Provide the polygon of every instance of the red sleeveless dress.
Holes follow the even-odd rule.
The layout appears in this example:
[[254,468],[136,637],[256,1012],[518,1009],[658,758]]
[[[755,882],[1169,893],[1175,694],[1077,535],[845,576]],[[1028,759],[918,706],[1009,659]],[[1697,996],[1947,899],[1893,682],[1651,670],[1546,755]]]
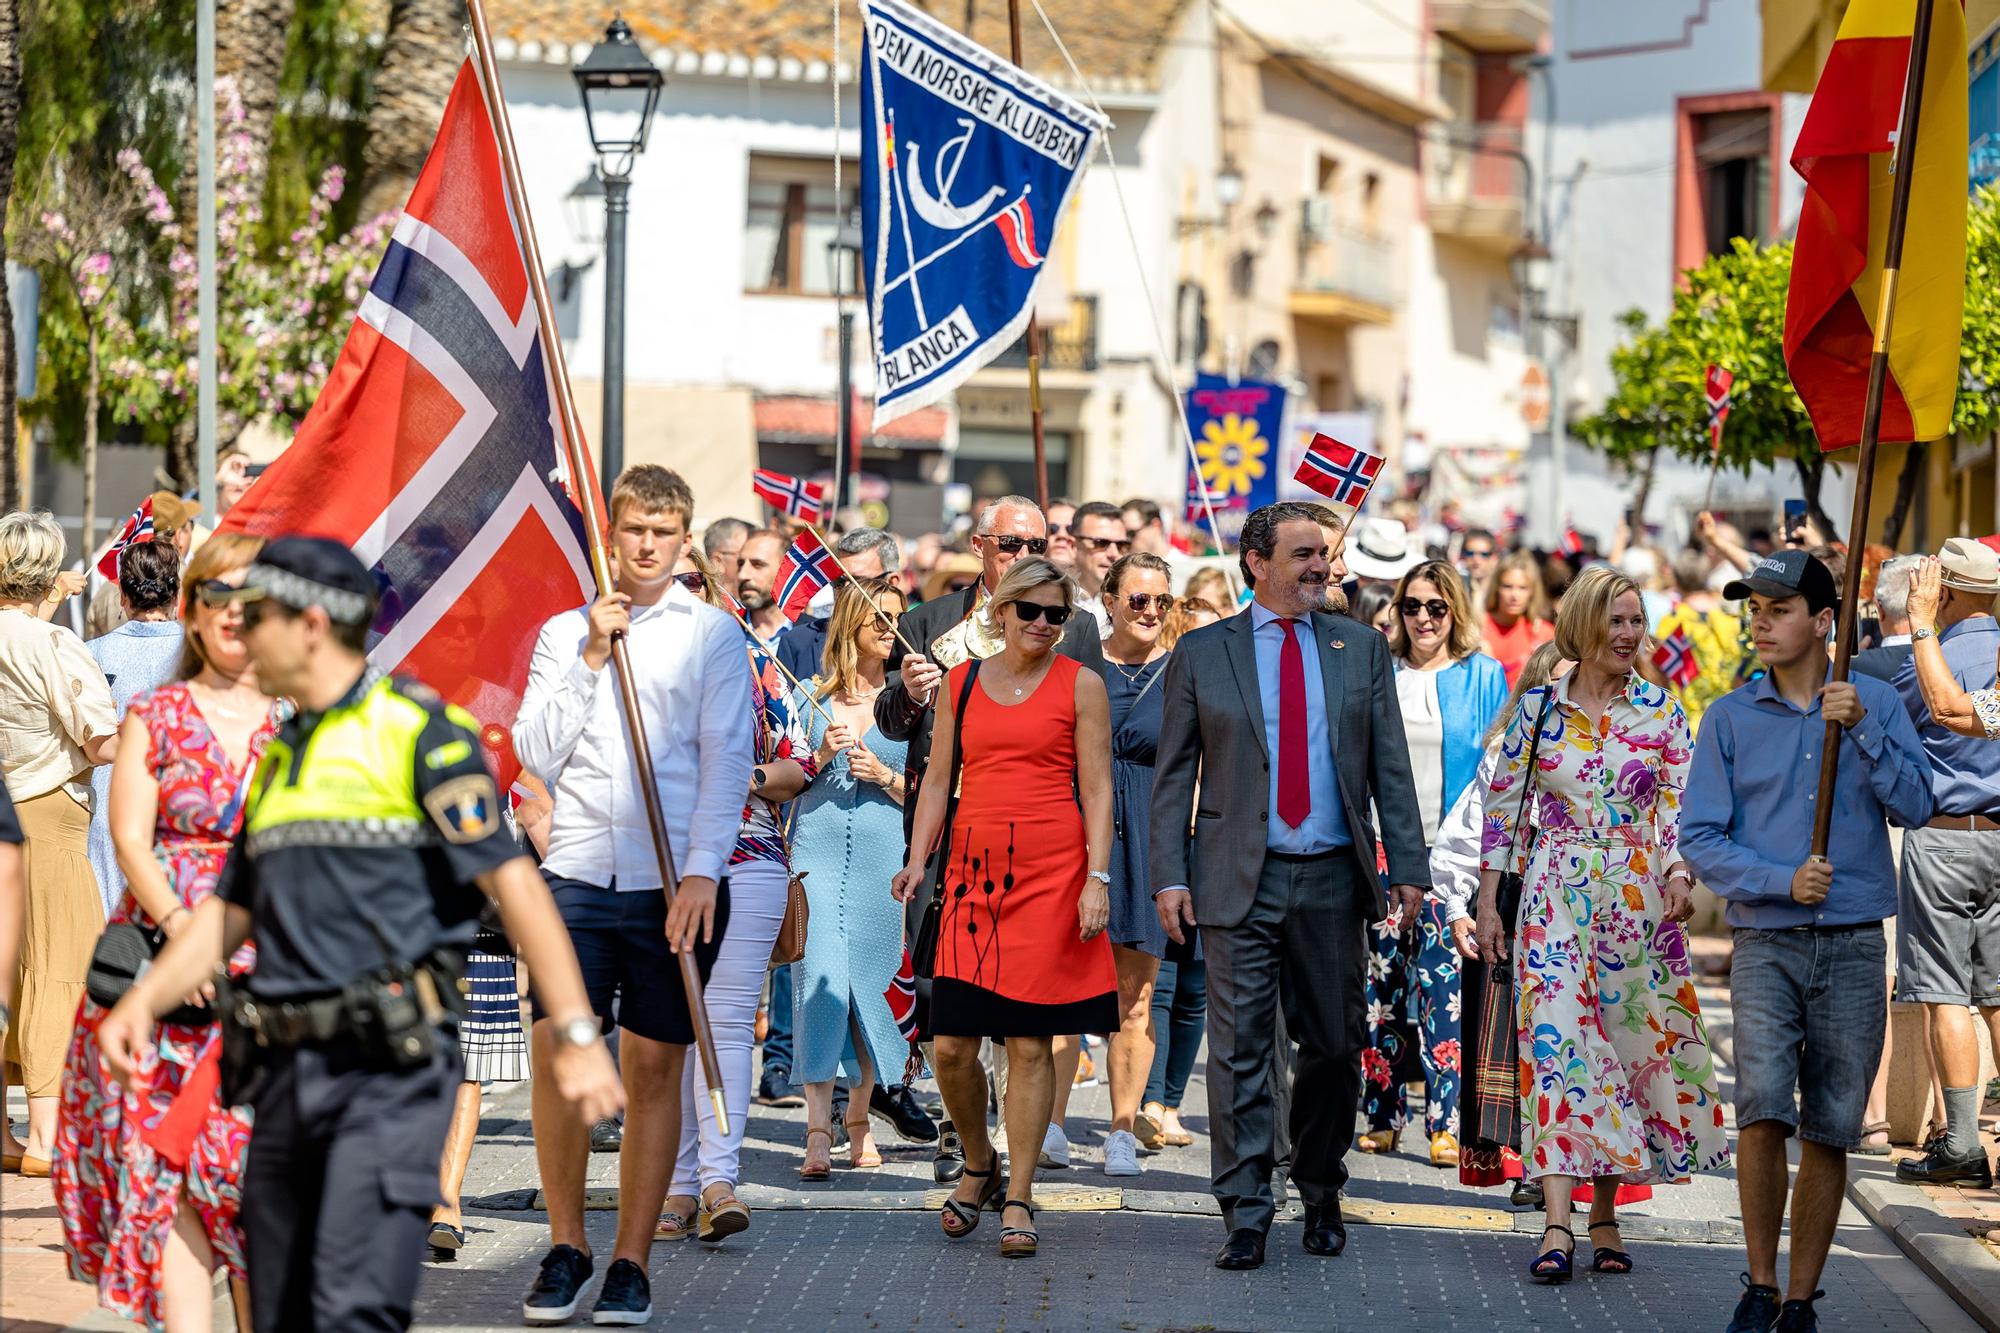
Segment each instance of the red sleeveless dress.
[[[1018,703],[1001,705],[976,681],[958,726],[963,758],[959,806],[951,834],[932,1003],[933,1031],[944,1036],[1035,1037],[1116,1031],[1119,1026],[1115,967],[1108,933],[1080,941],[1077,909],[1088,866],[1084,824],[1076,793],[1075,690],[1079,663],[1058,655],[1039,685]],[[965,663],[949,674],[950,698],[958,700],[970,665]]]

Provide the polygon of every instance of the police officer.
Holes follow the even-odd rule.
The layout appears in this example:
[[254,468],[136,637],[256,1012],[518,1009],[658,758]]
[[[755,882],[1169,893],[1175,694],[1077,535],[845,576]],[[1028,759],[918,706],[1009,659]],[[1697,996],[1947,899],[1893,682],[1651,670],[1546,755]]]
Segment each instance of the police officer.
[[[243,990],[225,998],[225,1083],[246,1081],[256,1120],[242,1202],[253,1321],[260,1333],[324,1333],[409,1327],[430,1210],[439,1200],[438,1165],[461,1069],[453,1005],[485,895],[496,901],[544,1005],[566,1030],[596,1027],[574,955],[543,878],[506,833],[473,718],[420,685],[374,672],[365,661],[366,637],[377,607],[373,577],[347,549],[326,539],[286,538],[271,542],[242,576],[243,638],[266,691],[293,699],[299,710],[270,744],[246,793],[246,819],[213,896],[100,1025],[99,1044],[121,1082],[144,1067],[155,1019],[203,984],[245,939],[255,942],[258,961]],[[560,1046],[546,1071],[585,1124],[619,1111],[624,1094],[604,1044],[593,1035]]]

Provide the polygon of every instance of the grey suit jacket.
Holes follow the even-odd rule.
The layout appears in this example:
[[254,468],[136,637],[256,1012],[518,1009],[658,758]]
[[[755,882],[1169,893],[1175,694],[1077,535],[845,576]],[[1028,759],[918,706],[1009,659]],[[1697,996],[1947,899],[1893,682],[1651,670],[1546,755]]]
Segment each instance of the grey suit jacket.
[[[1252,905],[1267,846],[1270,783],[1264,712],[1253,643],[1251,612],[1247,610],[1181,638],[1170,657],[1162,685],[1164,700],[1150,819],[1150,879],[1153,892],[1181,883],[1189,886],[1199,924],[1226,928],[1241,924]],[[1355,871],[1374,890],[1377,920],[1389,912],[1377,870],[1371,802],[1379,816],[1391,883],[1429,884],[1427,854],[1386,638],[1349,617],[1318,612],[1311,618],[1322,670],[1338,785],[1350,832]]]

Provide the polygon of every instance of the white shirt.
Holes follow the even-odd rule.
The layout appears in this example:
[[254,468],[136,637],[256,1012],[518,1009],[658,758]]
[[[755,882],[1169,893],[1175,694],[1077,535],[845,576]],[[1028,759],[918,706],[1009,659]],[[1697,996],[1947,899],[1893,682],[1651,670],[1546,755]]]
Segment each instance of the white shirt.
[[1438,696],[1438,672],[1414,670],[1399,666],[1395,673],[1395,684],[1403,719],[1408,752],[1426,844],[1434,843],[1442,816],[1444,726]]
[[1430,840],[1430,870],[1432,887],[1443,908],[1447,925],[1459,919],[1470,919],[1481,870],[1485,799],[1498,765],[1499,749],[1497,744],[1484,753],[1475,778],[1460,795]]
[[1101,638],[1108,638],[1112,632],[1111,617],[1101,595],[1086,595],[1079,592],[1075,603],[1076,611],[1091,614],[1098,622]]
[[[629,644],[647,741],[678,875],[721,878],[737,835],[754,760],[750,670],[742,631],[729,614],[701,602],[676,583],[656,606],[633,608]],[[553,617],[538,634],[514,740],[522,766],[541,777],[555,802],[544,865],[551,873],[622,891],[659,889],[661,882],[613,667],[593,672],[581,659],[588,634],[587,607]]]

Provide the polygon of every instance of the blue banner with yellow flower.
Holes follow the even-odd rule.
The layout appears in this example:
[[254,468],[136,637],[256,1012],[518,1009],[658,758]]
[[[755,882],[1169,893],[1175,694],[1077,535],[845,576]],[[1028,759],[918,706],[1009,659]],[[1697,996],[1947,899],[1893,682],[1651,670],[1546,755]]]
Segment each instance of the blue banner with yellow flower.
[[[1240,528],[1243,514],[1278,500],[1281,464],[1279,443],[1287,393],[1281,384],[1251,380],[1231,381],[1223,376],[1200,374],[1186,396],[1188,423],[1201,473],[1226,536],[1233,537]],[[1190,493],[1196,490],[1190,475]]]

